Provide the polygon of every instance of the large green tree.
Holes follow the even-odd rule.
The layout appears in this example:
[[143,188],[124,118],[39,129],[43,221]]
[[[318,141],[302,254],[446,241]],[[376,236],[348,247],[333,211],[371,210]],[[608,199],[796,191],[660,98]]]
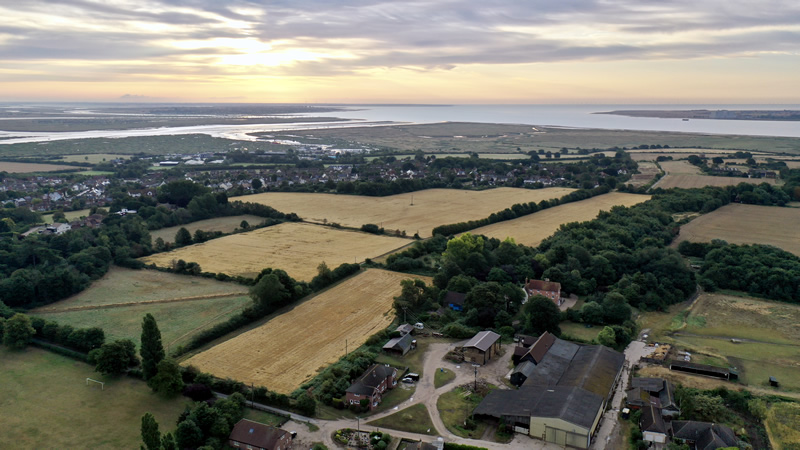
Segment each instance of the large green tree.
[[161,434],[159,430],[159,426],[154,416],[149,411],[141,417],[141,431],[142,439],[147,450],[161,450],[162,446]]
[[90,354],[96,365],[95,371],[105,374],[122,374],[131,366],[136,363],[135,344],[130,339],[123,339],[103,344],[99,349],[93,350]]
[[259,309],[267,309],[281,304],[292,296],[291,295],[280,279],[278,275],[274,273],[270,273],[261,277],[257,284],[250,289],[250,295]]
[[30,318],[26,314],[17,313],[5,322],[3,329],[3,343],[7,346],[13,349],[24,349],[30,342],[36,331],[31,324]]
[[180,368],[176,361],[170,358],[165,358],[158,363],[157,368],[157,373],[152,378],[148,379],[147,384],[156,392],[164,396],[170,396],[179,393],[183,390],[184,386],[182,379]]
[[181,227],[176,234],[175,239],[175,244],[178,246],[183,246],[192,244],[193,240],[191,234],[185,227]]
[[527,316],[527,329],[533,333],[540,334],[546,331],[557,336],[561,334],[559,324],[561,316],[559,309],[552,300],[542,296],[537,295],[531,297],[527,302],[524,309]]
[[141,348],[140,352],[142,359],[142,367],[144,379],[147,380],[156,375],[158,364],[164,359],[165,355],[164,349],[162,344],[161,335],[154,317],[148,313],[143,319],[142,325],[141,342]]

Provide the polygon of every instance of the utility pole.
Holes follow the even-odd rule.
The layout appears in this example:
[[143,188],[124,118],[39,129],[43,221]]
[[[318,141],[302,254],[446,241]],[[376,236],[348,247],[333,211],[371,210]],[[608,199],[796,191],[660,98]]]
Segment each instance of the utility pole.
[[348,354],[347,339],[346,340],[346,357]]
[[474,385],[474,392],[478,393],[477,392],[477,370],[478,366],[476,364],[474,367],[475,380]]

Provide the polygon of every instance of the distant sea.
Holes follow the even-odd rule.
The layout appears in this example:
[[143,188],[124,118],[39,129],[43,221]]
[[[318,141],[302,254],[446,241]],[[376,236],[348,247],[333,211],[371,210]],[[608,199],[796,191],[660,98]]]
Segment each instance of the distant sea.
[[333,113],[338,117],[371,121],[396,121],[418,123],[431,123],[447,121],[491,123],[523,124],[545,126],[623,130],[640,130],[744,135],[800,137],[800,122],[790,122],[739,120],[690,120],[658,118],[632,117],[594,113],[621,110],[691,110],[695,109],[726,110],[744,109],[749,110],[800,110],[800,105],[707,105],[674,105],[454,105],[432,106],[408,105],[352,106],[356,111]]
[[345,118],[350,121],[336,122],[303,122],[274,124],[224,125],[208,125],[120,130],[99,130],[80,132],[11,132],[0,130],[0,145],[29,142],[43,142],[55,140],[97,138],[116,138],[142,136],[202,134],[231,139],[256,140],[250,133],[290,133],[294,131],[310,129],[386,125],[386,122],[418,124],[448,122],[466,122],[518,124],[537,126],[623,130],[683,132],[691,133],[766,136],[800,137],[800,122],[794,121],[708,120],[696,119],[689,120],[622,116],[595,113],[619,110],[688,110],[695,109],[800,110],[800,105],[707,105],[619,105],[323,105],[341,107],[342,111],[323,113],[312,113],[304,115]]

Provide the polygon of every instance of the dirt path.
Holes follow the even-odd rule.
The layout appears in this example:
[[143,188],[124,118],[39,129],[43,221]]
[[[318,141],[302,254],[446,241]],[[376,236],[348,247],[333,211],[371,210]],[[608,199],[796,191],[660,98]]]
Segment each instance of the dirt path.
[[246,293],[222,293],[220,294],[213,294],[198,296],[174,298],[170,299],[150,300],[134,302],[128,302],[100,305],[88,305],[60,308],[56,307],[44,308],[35,310],[36,314],[58,313],[76,311],[80,311],[115,308],[153,304],[157,304],[181,302],[193,301],[233,297],[239,297],[246,296]]

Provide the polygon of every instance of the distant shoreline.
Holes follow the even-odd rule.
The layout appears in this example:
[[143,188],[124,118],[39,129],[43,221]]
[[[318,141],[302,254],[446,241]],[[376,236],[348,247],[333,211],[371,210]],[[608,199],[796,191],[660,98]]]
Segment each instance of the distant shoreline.
[[800,110],[710,110],[702,109],[700,110],[621,110],[593,113],[598,114],[618,115],[632,117],[662,118],[675,119],[699,119],[722,120],[748,120],[771,121],[800,121]]

